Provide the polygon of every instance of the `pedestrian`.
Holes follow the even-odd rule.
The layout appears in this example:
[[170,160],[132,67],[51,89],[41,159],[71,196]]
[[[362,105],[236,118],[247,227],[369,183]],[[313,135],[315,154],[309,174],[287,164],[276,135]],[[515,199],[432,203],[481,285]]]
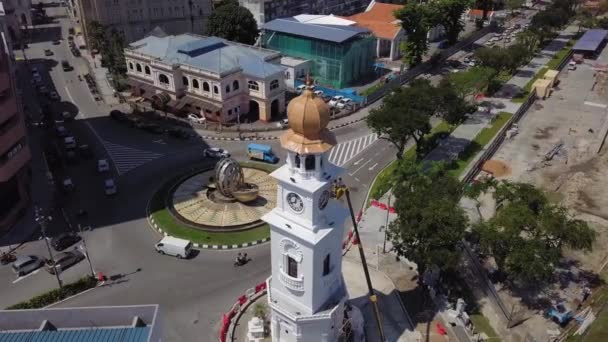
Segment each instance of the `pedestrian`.
[[240,264],[242,260],[242,254],[239,252],[237,255],[236,259],[235,260],[235,264]]
[[244,253],[243,257],[243,261],[246,262],[247,262],[248,258],[247,253]]

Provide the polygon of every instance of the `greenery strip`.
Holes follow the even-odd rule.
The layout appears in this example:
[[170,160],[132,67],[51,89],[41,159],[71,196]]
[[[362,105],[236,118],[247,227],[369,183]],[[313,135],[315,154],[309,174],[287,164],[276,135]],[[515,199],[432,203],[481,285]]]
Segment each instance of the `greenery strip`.
[[63,289],[57,288],[34,297],[32,299],[7,307],[6,310],[33,309],[38,309],[43,308],[80,293],[92,288],[96,287],[98,283],[96,279],[90,276],[82,278],[75,282],[63,286]]

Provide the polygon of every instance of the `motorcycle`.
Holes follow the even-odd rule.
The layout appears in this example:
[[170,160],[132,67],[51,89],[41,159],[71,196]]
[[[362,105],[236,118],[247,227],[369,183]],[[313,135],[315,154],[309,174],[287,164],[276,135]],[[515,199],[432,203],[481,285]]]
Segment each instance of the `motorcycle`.
[[249,260],[250,259],[243,258],[239,258],[239,259],[234,261],[234,267],[242,266],[246,264]]
[[2,255],[0,257],[0,264],[5,265],[13,262],[16,260],[16,256],[12,253],[2,253]]

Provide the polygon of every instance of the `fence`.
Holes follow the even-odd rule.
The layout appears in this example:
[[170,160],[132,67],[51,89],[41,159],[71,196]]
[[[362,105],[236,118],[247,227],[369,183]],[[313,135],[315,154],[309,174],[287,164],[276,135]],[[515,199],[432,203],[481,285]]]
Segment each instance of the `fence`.
[[370,104],[380,99],[394,88],[399,87],[435,67],[435,63],[441,63],[465,47],[471,45],[480,38],[493,30],[494,26],[488,26],[475,32],[464,40],[459,42],[447,49],[441,52],[438,60],[432,62],[428,61],[417,66],[398,76],[366,97],[366,104]]

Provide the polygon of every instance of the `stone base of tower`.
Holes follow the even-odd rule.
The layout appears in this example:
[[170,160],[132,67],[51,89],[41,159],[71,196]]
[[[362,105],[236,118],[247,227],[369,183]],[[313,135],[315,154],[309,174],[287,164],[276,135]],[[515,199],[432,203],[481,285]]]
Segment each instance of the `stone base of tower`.
[[298,312],[292,312],[280,306],[273,299],[270,284],[272,277],[267,279],[267,297],[269,306],[272,310],[270,323],[272,342],[331,342],[340,341],[343,332],[345,303],[349,300],[346,295],[333,306],[324,310],[311,315],[303,315]]

